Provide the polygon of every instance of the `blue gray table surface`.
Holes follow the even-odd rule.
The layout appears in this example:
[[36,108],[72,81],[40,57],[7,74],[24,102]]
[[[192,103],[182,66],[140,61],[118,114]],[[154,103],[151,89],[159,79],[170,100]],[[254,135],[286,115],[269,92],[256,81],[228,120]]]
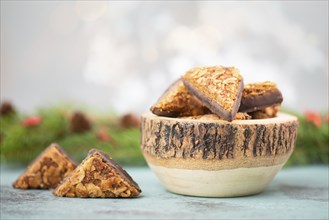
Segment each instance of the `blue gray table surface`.
[[140,186],[143,191],[139,198],[131,199],[94,199],[62,198],[53,196],[50,190],[20,190],[11,188],[11,183],[21,174],[22,170],[1,166],[1,219],[328,219],[328,166],[291,167],[281,170],[265,191],[257,195],[244,197],[230,198],[202,198],[178,195],[168,192],[149,168],[145,167],[134,168],[129,166],[125,168]]

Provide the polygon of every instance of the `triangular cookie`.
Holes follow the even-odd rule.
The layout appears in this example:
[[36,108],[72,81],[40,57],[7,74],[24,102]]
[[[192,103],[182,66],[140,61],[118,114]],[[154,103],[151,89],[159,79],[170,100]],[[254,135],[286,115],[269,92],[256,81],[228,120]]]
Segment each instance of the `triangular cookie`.
[[172,84],[164,93],[159,99],[151,108],[152,113],[159,116],[172,117],[176,117],[191,116],[202,115],[209,112],[209,111],[206,107],[202,105],[200,101],[189,93],[185,87],[182,81],[179,79]]
[[57,196],[66,197],[91,197],[95,198],[104,197],[136,197],[142,192],[138,185],[129,175],[125,170],[103,152],[96,149],[93,149],[89,151],[88,155],[76,169],[54,190],[53,194]]
[[62,179],[75,169],[76,165],[62,149],[57,144],[53,143],[48,147],[33,161],[30,164],[24,172],[13,184],[13,188],[30,189],[44,189],[55,188]]
[[182,78],[185,86],[188,91],[193,95],[197,97],[200,101],[214,113],[220,117],[228,121],[232,121],[238,111],[240,105],[241,97],[243,89],[243,79],[239,72],[237,68],[233,67],[213,66],[208,67],[199,67],[193,68],[186,73]]
[[276,105],[281,105],[282,101],[283,101],[283,97],[280,91],[277,87],[275,83],[268,81],[263,82],[245,84],[244,89],[242,95],[241,104],[239,110],[239,111],[244,112],[252,112]]

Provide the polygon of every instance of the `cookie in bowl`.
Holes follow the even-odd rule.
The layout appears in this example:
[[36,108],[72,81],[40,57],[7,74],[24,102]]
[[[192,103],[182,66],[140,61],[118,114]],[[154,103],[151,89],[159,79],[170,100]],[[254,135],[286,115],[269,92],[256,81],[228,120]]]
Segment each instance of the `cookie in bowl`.
[[[149,111],[141,116],[141,148],[148,165],[159,178],[167,190],[177,194],[207,197],[230,197],[250,195],[262,192],[286,162],[294,150],[297,134],[298,122],[296,117],[278,111],[282,101],[282,97],[273,97],[273,109],[266,98],[267,104],[262,106],[262,99],[255,103],[259,106],[255,108],[249,105],[252,112],[243,112],[239,109],[243,98],[241,90],[241,97],[235,89],[234,95],[225,95],[231,90],[219,91],[214,91],[208,98],[204,98],[210,91],[202,93],[203,95],[196,98],[213,113],[195,116],[173,117],[160,116]],[[209,100],[218,93],[227,98],[232,98],[230,111],[219,111],[216,105],[215,109],[209,105]],[[226,80],[228,77],[221,77],[220,72],[215,71],[218,79]],[[235,80],[236,85],[231,85],[238,89],[243,82]],[[199,92],[187,90],[193,95]],[[227,67],[218,66],[219,70]],[[198,85],[193,88],[204,88]],[[204,83],[204,78],[198,81]],[[213,66],[209,69],[218,68]],[[207,66],[200,69],[207,69]],[[218,84],[223,85],[224,81]],[[191,70],[186,73],[190,74]]]

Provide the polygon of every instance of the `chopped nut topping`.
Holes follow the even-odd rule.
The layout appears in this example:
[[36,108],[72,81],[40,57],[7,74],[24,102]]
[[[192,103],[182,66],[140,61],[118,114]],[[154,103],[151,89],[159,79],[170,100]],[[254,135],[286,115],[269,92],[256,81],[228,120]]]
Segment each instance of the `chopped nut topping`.
[[273,105],[275,106],[267,107],[263,109],[248,113],[252,118],[253,119],[263,119],[276,117],[278,111],[280,110],[281,106],[282,105]]
[[243,79],[236,67],[213,66],[190,68],[182,77],[171,85],[160,98],[157,103],[151,107],[151,111],[158,116],[176,117],[196,119],[205,119],[209,118],[218,119],[229,121],[236,120],[240,120],[257,119],[275,117],[283,100],[282,94],[275,83],[268,81],[257,83],[243,84]]
[[209,111],[207,108],[202,105],[198,99],[190,94],[186,89],[182,81],[178,80],[168,88],[164,94],[160,98],[157,103],[152,106],[151,109],[152,112],[157,115],[171,117],[179,117],[186,116],[199,115],[204,114]]
[[64,177],[68,176],[72,172],[76,166],[75,164],[61,148],[57,144],[52,144],[47,148],[30,164],[26,170],[13,184],[13,188],[30,189],[42,189],[55,188]]
[[243,98],[250,96],[256,96],[264,94],[269,91],[271,91],[277,89],[277,87],[275,83],[268,81],[264,81],[266,82],[254,83],[247,84],[244,86],[243,95],[242,93]]
[[246,120],[251,119],[251,116],[250,115],[246,113],[238,112],[235,117],[234,120]]
[[131,178],[125,171],[118,167],[120,165],[114,163],[110,164],[110,159],[104,157],[103,153],[94,150],[66,179],[54,190],[54,195],[58,196],[73,197],[134,197],[139,195],[141,191],[139,187]]
[[[254,112],[258,110],[262,110],[267,107],[270,107],[275,105],[279,105],[282,103],[283,99],[282,95],[280,91],[277,87],[275,83],[268,81],[264,81],[266,82],[256,83],[246,84],[243,91],[242,96],[241,103],[239,109],[240,112]],[[264,116],[259,116],[262,117]]]
[[208,67],[197,67],[190,70],[182,77],[184,84],[189,92],[195,96],[207,107],[214,113],[228,121],[232,121],[239,108],[243,86],[243,79],[239,72],[237,68],[233,67],[213,66]]
[[[185,117],[181,117],[184,118],[189,119],[193,119],[210,120],[223,120],[223,119],[215,114],[206,114],[204,115],[193,116]],[[246,113],[238,112],[235,117],[234,120],[246,120],[251,119],[251,116],[250,115]]]

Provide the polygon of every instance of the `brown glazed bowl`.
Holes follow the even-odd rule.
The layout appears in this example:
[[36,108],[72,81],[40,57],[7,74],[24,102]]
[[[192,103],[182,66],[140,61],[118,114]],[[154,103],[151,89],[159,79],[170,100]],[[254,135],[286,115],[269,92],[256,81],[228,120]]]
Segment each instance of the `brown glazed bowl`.
[[294,150],[298,124],[297,118],[288,114],[280,113],[275,117],[268,119],[236,120],[230,122],[205,116],[196,119],[188,118],[178,118],[160,117],[149,112],[142,115],[141,128],[141,148],[144,156],[149,166],[168,190],[174,193],[185,195],[208,197],[230,197],[250,195],[262,192],[286,162]]

